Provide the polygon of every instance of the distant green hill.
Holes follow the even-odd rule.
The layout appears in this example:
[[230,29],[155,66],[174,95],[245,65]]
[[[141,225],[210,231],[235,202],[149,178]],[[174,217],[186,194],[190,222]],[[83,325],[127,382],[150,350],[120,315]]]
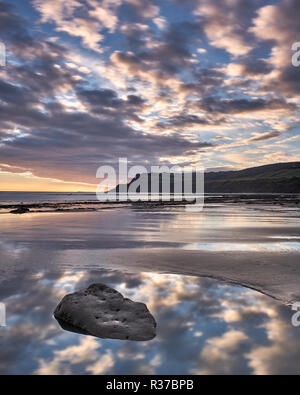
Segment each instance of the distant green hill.
[[300,193],[300,162],[292,162],[290,163],[282,163],[263,166],[237,171],[211,173],[207,173],[205,177],[205,189],[206,193]]
[[[290,163],[281,163],[251,168],[239,171],[213,172],[205,174],[205,193],[287,193],[289,194],[300,193],[300,162],[292,162]],[[151,174],[141,175],[144,177],[148,177],[148,189],[151,193]],[[171,174],[171,192],[174,191],[173,183],[175,178]],[[127,188],[141,176],[139,175],[127,185]],[[162,175],[160,175],[160,184],[161,186]],[[117,193],[121,189],[117,186]]]

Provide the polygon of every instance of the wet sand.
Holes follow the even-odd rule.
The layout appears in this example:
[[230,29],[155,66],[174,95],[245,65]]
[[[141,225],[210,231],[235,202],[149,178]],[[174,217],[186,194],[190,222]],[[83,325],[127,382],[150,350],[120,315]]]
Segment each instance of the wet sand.
[[[22,280],[19,276],[9,279],[0,285],[0,299],[6,304],[8,316],[6,328],[0,328],[0,374],[70,375],[75,374],[93,375],[110,374],[132,375],[147,374],[283,374],[300,374],[300,343],[299,328],[294,328],[291,324],[292,310],[269,297],[242,287],[226,285],[217,281],[195,277],[149,273],[131,274],[113,270],[98,269],[82,271],[58,271],[44,270],[33,274],[23,273]],[[88,287],[94,281],[99,281],[111,286],[130,298],[146,303],[157,322],[157,337],[151,341],[141,342],[114,340],[103,340],[64,331],[53,317],[53,309],[65,294]]]
[[[31,212],[20,215],[1,213],[0,266],[0,302],[5,303],[7,310],[7,328],[0,328],[0,374],[198,374],[299,374],[300,358],[299,328],[294,328],[291,323],[293,312],[286,304],[300,300],[300,211],[297,205],[221,202],[206,204],[203,213],[188,213],[182,206],[119,206],[107,206],[96,211],[66,212]],[[157,323],[157,339],[140,344],[114,340],[101,340],[64,331],[53,317],[53,310],[65,295],[83,289],[96,282],[101,282],[117,290],[130,299],[146,303]]]
[[95,212],[28,213],[21,216],[2,214],[0,254],[1,262],[0,279],[6,277],[6,272],[17,270],[39,270],[50,265],[55,268],[76,270],[101,268],[116,269],[133,273],[144,271],[209,277],[255,289],[285,303],[289,303],[300,300],[300,216],[298,208],[255,204],[251,205],[241,204],[207,204],[203,213],[186,213],[183,207],[165,206],[148,207],[144,205],[131,207],[116,206]]

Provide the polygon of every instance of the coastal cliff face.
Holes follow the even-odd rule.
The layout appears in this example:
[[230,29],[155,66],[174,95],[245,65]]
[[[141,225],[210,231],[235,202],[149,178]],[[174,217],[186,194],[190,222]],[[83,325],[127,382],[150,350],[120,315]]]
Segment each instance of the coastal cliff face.
[[[205,193],[287,193],[289,194],[300,193],[300,162],[293,162],[291,163],[282,163],[246,169],[239,171],[215,172],[205,174]],[[151,174],[146,174],[141,177],[148,177],[148,189],[151,193]],[[171,194],[174,190],[174,176],[171,174]],[[128,187],[141,176],[139,175],[129,183]],[[162,175],[160,175],[160,187],[161,183]],[[119,192],[120,188],[118,185],[117,192]]]

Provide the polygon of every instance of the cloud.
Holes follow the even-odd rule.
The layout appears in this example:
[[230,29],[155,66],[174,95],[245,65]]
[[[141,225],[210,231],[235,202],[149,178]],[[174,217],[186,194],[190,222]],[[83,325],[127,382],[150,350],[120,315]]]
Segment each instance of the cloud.
[[104,0],[100,3],[95,0],[87,0],[83,2],[78,0],[71,0],[67,2],[63,0],[33,0],[34,7],[41,13],[41,23],[55,23],[57,32],[65,32],[71,36],[80,38],[84,46],[90,49],[101,53],[103,49],[100,44],[104,39],[102,32],[107,28],[110,33],[114,33],[119,22],[118,11],[121,6],[127,6],[139,17],[147,19],[153,18],[161,27],[165,20],[159,16],[159,7],[155,5],[152,0]]
[[[105,0],[100,3],[94,0],[48,1],[35,0],[33,4],[40,14],[39,24],[28,23],[25,11],[21,17],[13,7],[2,2],[0,6],[0,33],[8,48],[8,65],[0,70],[0,154],[4,165],[21,167],[36,177],[60,179],[69,182],[95,183],[96,168],[101,164],[112,164],[121,155],[129,158],[132,163],[151,164],[172,161],[183,163],[201,163],[206,167],[222,167],[230,165],[229,154],[243,156],[238,151],[258,138],[261,142],[285,132],[297,133],[298,111],[299,107],[297,97],[298,69],[289,67],[285,59],[287,43],[298,35],[298,27],[288,21],[297,12],[294,1],[282,0],[269,8],[256,1],[227,0],[223,2],[200,0],[170,3],[172,14],[160,2],[131,0]],[[269,160],[271,148],[260,144],[261,152],[256,151],[257,161]],[[282,26],[271,21],[274,15],[281,15],[288,27],[280,36]],[[218,137],[222,135],[222,144],[215,145]],[[216,50],[224,47],[228,54]],[[68,36],[81,39],[70,41]]]
[[255,1],[251,0],[225,0],[221,2],[217,0],[200,0],[196,3],[196,7],[194,14],[198,16],[200,21],[204,26],[204,30],[210,42],[210,44],[218,48],[225,50],[235,57],[248,54],[253,48],[254,41],[252,35],[247,31],[251,22],[251,17],[255,11]]
[[[84,46],[97,52],[103,52],[100,43],[105,38],[101,33],[102,30],[109,29],[112,33],[115,29],[118,21],[117,15],[115,14],[118,4],[110,0],[104,0],[101,4],[94,0],[89,0],[85,3],[75,0],[71,0],[67,2],[63,0],[33,0],[34,7],[41,13],[41,23],[55,23],[57,32],[64,32],[72,36],[81,38]],[[82,15],[79,18],[78,14]]]
[[129,4],[134,11],[140,16],[147,19],[150,18],[154,18],[158,17],[159,13],[160,10],[158,6],[156,5],[154,0],[124,0],[124,2]]
[[300,75],[297,68],[293,67],[291,62],[292,54],[291,48],[293,43],[299,41],[300,32],[299,19],[299,3],[295,0],[281,0],[277,5],[268,5],[259,9],[256,17],[253,21],[253,27],[249,30],[256,35],[257,39],[272,43],[272,48],[270,62],[275,69],[270,78],[266,83],[266,89],[279,90],[284,93],[291,95],[298,95],[300,84]]
[[265,75],[270,74],[273,69],[273,67],[269,60],[263,59],[259,59],[253,56],[247,56],[242,59],[236,63],[230,63],[227,67],[227,71],[230,75],[250,79],[255,77],[260,78]]
[[[211,143],[195,141],[179,134],[167,135],[137,131],[129,123],[143,124],[143,120],[140,115],[148,104],[145,98],[129,91],[121,98],[118,92],[112,89],[91,89],[86,86],[88,76],[87,69],[74,65],[70,66],[70,59],[68,50],[62,46],[45,40],[42,35],[36,37],[31,48],[31,57],[20,63],[8,65],[6,81],[1,80],[0,103],[1,122],[0,147],[2,163],[21,167],[35,176],[45,178],[61,179],[61,163],[64,167],[63,176],[65,181],[91,184],[96,183],[95,174],[99,165],[105,163],[115,163],[120,155],[127,157],[133,162],[144,161],[145,157],[153,163],[158,163],[161,155],[170,156],[183,155],[212,146]],[[115,57],[135,73],[144,69],[143,61],[133,55],[120,53],[115,53]],[[24,33],[27,25],[22,22]],[[145,73],[149,72],[149,67],[145,67]],[[15,23],[16,17],[10,17]],[[80,72],[81,79],[76,78]],[[26,53],[26,46],[22,49]],[[68,12],[73,12],[73,7]]]
[[169,24],[168,28],[164,30],[163,35],[159,41],[143,25],[123,26],[122,30],[129,41],[131,51],[115,51],[111,56],[111,66],[118,68],[119,72],[144,81],[149,80],[161,85],[167,84],[171,79],[178,78],[178,76],[184,68],[191,70],[193,69],[193,58],[190,50],[191,46],[200,40],[199,33],[201,37],[201,29],[196,23],[186,22],[175,24]]
[[74,345],[58,351],[54,351],[54,357],[50,362],[42,359],[39,360],[39,366],[35,373],[37,375],[71,375],[71,370],[69,364],[71,360],[73,365],[86,363],[91,365],[86,368],[86,372],[91,372],[95,374],[103,374],[113,366],[112,359],[110,354],[104,355],[99,359],[99,355],[97,351],[99,350],[100,346],[96,339],[89,337],[83,338],[78,346]]
[[281,134],[280,132],[277,132],[273,131],[275,132],[270,132],[261,134],[257,134],[256,137],[251,138],[249,141],[250,142],[259,142],[268,140],[273,139],[282,135]]
[[206,345],[203,349],[200,354],[200,358],[203,362],[205,369],[199,371],[195,371],[195,374],[200,374],[204,375],[215,374],[218,372],[223,374],[227,374],[231,371],[236,369],[239,362],[239,358],[238,355],[243,351],[243,346],[247,343],[248,339],[247,335],[241,331],[235,330],[230,330],[222,335],[222,336],[209,339]]
[[292,104],[288,104],[285,100],[281,99],[236,99],[218,100],[212,97],[206,97],[199,105],[200,108],[210,113],[237,114],[257,112],[264,111],[268,110],[268,111],[284,109],[285,110],[296,110],[296,106]]

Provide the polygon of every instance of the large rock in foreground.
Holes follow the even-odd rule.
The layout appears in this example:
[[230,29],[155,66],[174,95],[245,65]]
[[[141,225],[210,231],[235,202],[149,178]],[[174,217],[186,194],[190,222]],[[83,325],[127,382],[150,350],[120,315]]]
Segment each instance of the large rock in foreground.
[[140,341],[148,341],[153,339],[156,335],[156,322],[145,304],[141,303],[137,303],[125,298],[117,291],[102,284],[93,284],[87,290],[74,293],[66,296],[57,307],[54,313],[54,316],[63,328],[70,331],[101,338]]

